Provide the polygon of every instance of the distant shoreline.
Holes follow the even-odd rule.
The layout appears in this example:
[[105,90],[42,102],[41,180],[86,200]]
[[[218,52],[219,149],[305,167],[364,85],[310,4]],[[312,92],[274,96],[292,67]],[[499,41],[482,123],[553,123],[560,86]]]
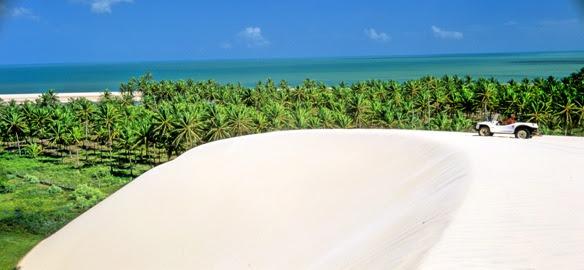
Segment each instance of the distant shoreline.
[[[56,93],[57,98],[61,102],[66,103],[70,101],[70,99],[81,98],[85,98],[90,101],[94,102],[98,102],[105,92],[76,92],[74,93]],[[34,101],[40,97],[43,93],[34,93],[30,94],[0,94],[0,99],[5,102],[9,102],[13,100],[17,103],[23,103],[27,101]],[[117,97],[121,97],[121,92],[110,92],[111,96]],[[141,93],[134,93],[134,100],[138,101],[141,97]]]

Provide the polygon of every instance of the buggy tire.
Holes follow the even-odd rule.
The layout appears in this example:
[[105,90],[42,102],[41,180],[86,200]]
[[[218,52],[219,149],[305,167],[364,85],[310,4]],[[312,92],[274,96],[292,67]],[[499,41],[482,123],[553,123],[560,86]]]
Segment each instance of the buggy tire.
[[519,139],[530,139],[532,136],[531,130],[529,128],[521,127],[515,131],[515,137]]
[[478,131],[479,136],[493,136],[493,133],[491,132],[489,127],[487,126],[481,126]]

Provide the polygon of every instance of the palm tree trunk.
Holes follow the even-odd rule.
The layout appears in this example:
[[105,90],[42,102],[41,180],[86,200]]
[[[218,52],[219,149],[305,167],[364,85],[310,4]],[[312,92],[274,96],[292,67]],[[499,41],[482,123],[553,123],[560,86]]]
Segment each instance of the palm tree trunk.
[[18,132],[15,133],[16,136],[17,144],[19,155],[23,154],[21,153],[20,142],[18,134]]
[[112,147],[110,143],[109,148],[109,158],[108,156],[109,160],[110,168],[110,173],[113,173],[113,168],[112,153]]
[[85,122],[85,136],[83,142],[83,148],[87,147],[86,146],[86,142],[88,137],[88,124],[86,120]]

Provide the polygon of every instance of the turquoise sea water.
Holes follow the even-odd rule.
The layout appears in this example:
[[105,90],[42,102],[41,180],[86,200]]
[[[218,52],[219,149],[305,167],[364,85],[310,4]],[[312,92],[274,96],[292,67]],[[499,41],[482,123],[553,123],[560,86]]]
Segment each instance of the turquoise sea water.
[[577,71],[584,67],[584,52],[558,52],[554,53],[520,53],[498,54],[390,57],[317,58],[308,59],[227,60],[166,62],[74,64],[5,65],[0,67],[0,94],[41,92],[52,89],[62,92],[82,92],[101,91],[107,89],[115,91],[121,82],[125,82],[132,77],[137,77],[151,71],[155,79],[183,79],[206,80],[211,79],[225,83],[239,83],[249,86],[255,85],[258,81],[270,78],[277,82],[285,78],[291,85],[296,85],[309,78],[331,84],[373,79],[405,81],[428,75],[441,76],[445,74],[478,77],[493,77],[503,81],[514,79],[554,76],[561,77]]

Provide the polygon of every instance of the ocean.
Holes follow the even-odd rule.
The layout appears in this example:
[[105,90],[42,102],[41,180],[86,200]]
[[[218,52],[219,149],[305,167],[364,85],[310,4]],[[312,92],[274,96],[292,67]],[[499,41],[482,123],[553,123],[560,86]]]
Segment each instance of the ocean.
[[555,52],[551,53],[514,53],[420,56],[315,58],[291,59],[220,60],[151,62],[116,63],[50,64],[20,65],[0,65],[0,94],[35,93],[52,89],[58,92],[91,92],[109,90],[116,91],[121,83],[150,72],[156,80],[171,79],[215,80],[224,83],[238,83],[248,86],[253,86],[258,82],[270,78],[277,82],[284,79],[291,85],[297,85],[307,78],[330,84],[337,84],[342,81],[349,83],[361,80],[374,79],[404,81],[428,75],[437,76],[450,75],[495,78],[501,81],[518,80],[529,78],[554,76],[561,77],[580,70],[584,65],[584,52]]

